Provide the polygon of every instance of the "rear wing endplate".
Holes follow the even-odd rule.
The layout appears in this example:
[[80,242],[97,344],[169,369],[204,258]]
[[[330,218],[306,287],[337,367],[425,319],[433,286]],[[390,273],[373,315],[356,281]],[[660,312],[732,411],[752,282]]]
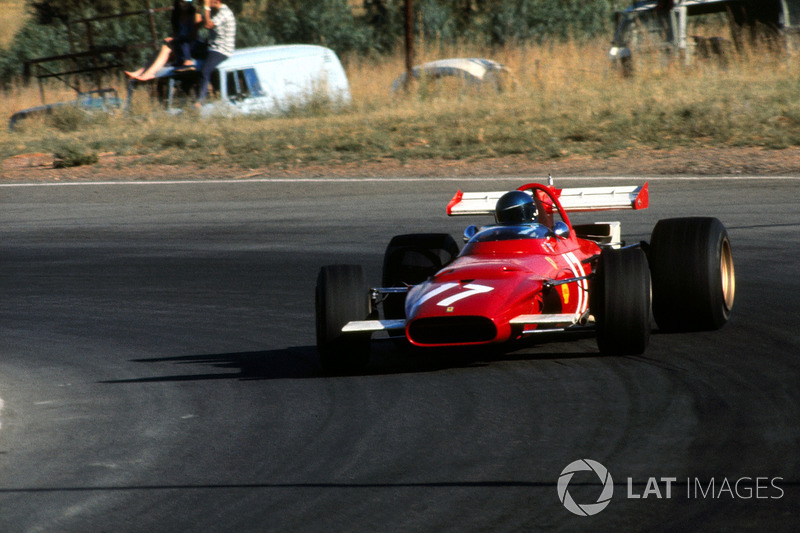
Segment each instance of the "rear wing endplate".
[[[584,211],[594,211],[624,209],[646,209],[649,205],[648,183],[640,186],[606,187],[597,187],[552,189],[564,209],[571,212]],[[497,201],[506,191],[465,193],[459,190],[447,206],[447,212],[449,216],[494,214]]]

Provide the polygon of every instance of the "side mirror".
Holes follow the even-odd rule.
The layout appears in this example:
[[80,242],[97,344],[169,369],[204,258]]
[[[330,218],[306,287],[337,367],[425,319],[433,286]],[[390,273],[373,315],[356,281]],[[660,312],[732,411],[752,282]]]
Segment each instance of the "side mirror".
[[465,228],[463,237],[464,241],[464,242],[468,242],[478,231],[478,227],[474,225],[471,225],[466,228]]
[[570,235],[569,228],[565,222],[559,220],[554,223],[554,232],[557,237],[564,238],[568,238]]

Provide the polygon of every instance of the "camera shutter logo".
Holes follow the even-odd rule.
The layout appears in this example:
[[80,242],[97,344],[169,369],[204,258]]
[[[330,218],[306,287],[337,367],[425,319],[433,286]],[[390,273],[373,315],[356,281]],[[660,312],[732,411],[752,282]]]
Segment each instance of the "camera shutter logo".
[[[613,481],[611,475],[603,465],[596,461],[589,459],[580,459],[571,463],[562,471],[557,484],[557,491],[560,500],[567,510],[579,516],[591,516],[599,513],[609,504],[613,494]],[[580,471],[593,471],[598,477],[603,486],[602,492],[595,503],[581,504],[576,503],[568,491],[569,484],[574,474]]]

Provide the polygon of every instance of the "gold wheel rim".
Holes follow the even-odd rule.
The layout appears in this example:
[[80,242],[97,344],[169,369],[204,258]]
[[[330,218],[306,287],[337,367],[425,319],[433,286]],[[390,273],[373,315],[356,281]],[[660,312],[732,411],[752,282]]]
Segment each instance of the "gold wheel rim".
[[732,254],[730,244],[726,237],[722,243],[720,258],[720,264],[722,288],[723,302],[727,312],[732,309],[735,295],[735,275]]

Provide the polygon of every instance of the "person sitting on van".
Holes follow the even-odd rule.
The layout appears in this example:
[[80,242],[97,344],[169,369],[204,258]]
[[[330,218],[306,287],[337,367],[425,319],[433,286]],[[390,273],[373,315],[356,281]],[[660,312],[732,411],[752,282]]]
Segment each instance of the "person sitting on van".
[[132,72],[126,71],[126,76],[137,81],[147,81],[153,79],[158,71],[171,59],[174,66],[178,69],[193,69],[195,64],[192,58],[192,51],[198,42],[198,35],[197,14],[192,0],[174,0],[171,17],[172,35],[166,39],[154,61],[148,66]]
[[197,14],[192,0],[174,0],[171,21],[173,31],[172,48],[175,53],[171,63],[176,67],[192,67],[196,64],[193,59],[193,52],[199,43],[198,34]]
[[200,21],[201,26],[209,31],[207,40],[208,50],[206,58],[201,69],[200,87],[197,101],[194,106],[201,107],[208,95],[208,87],[212,73],[222,61],[234,53],[235,46],[236,24],[232,10],[220,0],[207,0]]

